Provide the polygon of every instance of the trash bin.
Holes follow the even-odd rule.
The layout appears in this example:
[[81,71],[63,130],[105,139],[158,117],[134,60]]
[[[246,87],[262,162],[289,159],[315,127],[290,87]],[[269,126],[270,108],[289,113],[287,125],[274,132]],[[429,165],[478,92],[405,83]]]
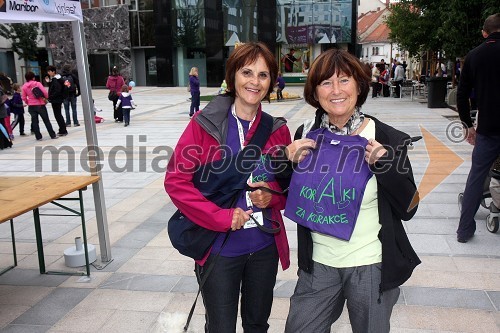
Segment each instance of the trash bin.
[[447,106],[445,100],[447,89],[447,81],[448,81],[447,77],[430,77],[426,79],[428,91],[428,100],[427,102],[428,108],[446,108]]

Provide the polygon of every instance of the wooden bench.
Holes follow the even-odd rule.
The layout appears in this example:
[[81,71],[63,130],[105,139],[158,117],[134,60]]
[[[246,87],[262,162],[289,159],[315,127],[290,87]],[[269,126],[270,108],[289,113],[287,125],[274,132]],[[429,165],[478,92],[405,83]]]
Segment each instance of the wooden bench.
[[[0,275],[17,266],[17,261],[15,245],[14,218],[19,216],[29,211],[33,211],[34,222],[40,271],[41,274],[52,274],[85,275],[81,273],[65,272],[56,272],[46,271],[43,250],[43,243],[40,224],[40,216],[49,214],[40,214],[39,208],[47,203],[51,203],[70,212],[75,216],[81,216],[86,264],[86,275],[90,277],[90,272],[87,243],[82,191],[88,186],[99,181],[100,176],[78,176],[56,175],[54,176],[30,177],[0,177],[0,223],[10,221],[12,243],[13,247],[14,265],[7,268],[0,272]],[[57,201],[79,201],[79,211],[70,208]],[[65,196],[78,190],[78,197],[66,198]]]

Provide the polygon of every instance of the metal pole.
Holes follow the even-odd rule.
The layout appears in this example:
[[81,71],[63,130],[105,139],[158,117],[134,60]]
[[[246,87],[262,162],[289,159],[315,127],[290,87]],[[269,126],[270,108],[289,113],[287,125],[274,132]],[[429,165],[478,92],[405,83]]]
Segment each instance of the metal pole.
[[100,180],[92,185],[95,206],[101,257],[101,262],[106,263],[111,261],[111,248],[107,221],[106,204],[105,206],[103,183],[101,173],[101,166],[99,163],[102,159],[99,155],[97,136],[93,112],[93,101],[91,91],[90,78],[83,23],[79,21],[71,21],[72,29],[81,91],[81,96],[87,144],[89,151],[89,163],[91,174],[101,176]]

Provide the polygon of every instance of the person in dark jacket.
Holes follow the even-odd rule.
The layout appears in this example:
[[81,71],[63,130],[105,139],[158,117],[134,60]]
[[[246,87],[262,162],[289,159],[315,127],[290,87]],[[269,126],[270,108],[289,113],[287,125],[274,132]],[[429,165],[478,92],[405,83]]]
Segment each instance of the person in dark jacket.
[[191,96],[191,103],[190,107],[189,116],[191,117],[193,116],[195,112],[199,111],[200,101],[200,88],[199,75],[198,68],[196,67],[192,67],[189,73],[189,85]]
[[24,110],[24,106],[21,94],[21,87],[18,83],[14,83],[12,87],[14,92],[12,97],[9,102],[9,106],[11,111],[14,116],[11,125],[13,131],[19,123],[19,130],[20,136],[26,136],[24,129],[25,123]]
[[63,65],[62,76],[62,80],[64,84],[63,94],[64,98],[63,103],[65,111],[66,117],[66,127],[71,126],[70,106],[72,111],[73,123],[75,127],[80,126],[77,115],[77,97],[80,96],[80,87],[78,77],[73,73],[70,64]]
[[[399,286],[407,280],[420,261],[410,244],[401,221],[411,219],[417,210],[418,195],[406,149],[411,140],[409,136],[360,111],[370,90],[371,73],[356,57],[343,50],[331,49],[321,54],[312,65],[304,91],[305,100],[317,109],[316,116],[299,127],[295,135],[295,140],[302,140],[317,130],[337,135],[338,140],[326,141],[328,145],[335,145],[343,141],[360,140],[361,160],[371,172],[363,183],[350,182],[358,195],[356,210],[357,217],[353,219],[354,228],[349,240],[317,232],[298,224],[298,281],[291,300],[285,331],[289,333],[310,332],[330,332],[330,327],[340,316],[346,303],[353,332],[367,332],[374,333],[389,332],[391,312],[399,297]],[[333,167],[333,171],[327,171],[335,177],[336,191],[340,179],[343,189],[348,187],[350,177],[338,178],[341,173],[351,173],[354,179],[362,176],[352,171],[339,171],[336,155],[319,156],[323,159],[313,171],[321,177],[325,163]],[[296,162],[296,156],[303,158],[305,154],[296,154],[295,142],[286,148],[288,156]],[[335,206],[346,203],[337,191]],[[290,186],[288,198],[301,189]],[[323,216],[336,214],[332,211],[322,211]],[[309,152],[315,154],[316,147]]]
[[55,66],[48,66],[46,69],[49,76],[48,81],[49,85],[48,100],[51,104],[53,111],[53,113],[59,128],[58,133],[59,136],[65,136],[68,134],[64,118],[61,112],[64,99],[64,83],[62,79],[61,75],[57,74]]
[[[205,228],[220,232],[212,247],[202,260],[196,260],[195,271],[199,282],[209,274],[201,290],[206,312],[205,332],[236,333],[238,306],[241,294],[241,322],[245,332],[267,332],[269,328],[268,319],[270,315],[279,260],[283,269],[289,268],[289,250],[286,233],[283,226],[276,234],[264,233],[250,218],[250,214],[267,227],[271,227],[271,220],[282,222],[280,210],[284,208],[285,198],[284,194],[271,194],[260,189],[252,192],[242,191],[238,194],[235,208],[222,208],[206,198],[195,185],[193,175],[197,168],[213,161],[220,161],[223,153],[229,156],[238,154],[255,134],[265,115],[260,101],[268,100],[276,81],[278,66],[272,53],[263,43],[246,43],[234,50],[227,61],[225,78],[229,92],[217,96],[201,111],[195,114],[180,138],[167,168],[165,188],[172,201],[187,218]],[[290,133],[284,118],[273,118],[271,134],[264,146],[260,160],[247,182],[250,187],[265,187],[273,190],[282,191],[274,177],[273,169],[269,165],[273,147],[290,145]],[[233,230],[225,243],[225,235],[228,230]],[[241,180],[232,178],[236,184]],[[217,260],[214,266],[209,265]]]
[[[484,182],[493,163],[500,154],[500,61],[500,12],[489,16],[485,21],[482,32],[485,42],[468,53],[464,63],[457,92],[457,106],[461,121],[464,125],[465,139],[474,147],[472,155],[472,163],[463,195],[462,206],[459,224],[457,231],[457,241],[464,244],[473,237],[476,229],[476,222],[474,218],[482,199]],[[471,107],[468,101],[473,89],[477,102],[478,115],[477,122],[477,129],[474,128],[470,113]]]

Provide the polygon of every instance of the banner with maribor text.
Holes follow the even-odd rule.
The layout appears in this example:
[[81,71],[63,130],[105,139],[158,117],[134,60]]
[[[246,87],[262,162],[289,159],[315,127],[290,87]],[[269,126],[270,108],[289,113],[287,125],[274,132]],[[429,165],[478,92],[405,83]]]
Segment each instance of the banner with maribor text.
[[47,22],[70,21],[74,21],[78,20],[83,22],[83,18],[82,14],[81,5],[78,0],[0,0],[0,23],[33,22]]

